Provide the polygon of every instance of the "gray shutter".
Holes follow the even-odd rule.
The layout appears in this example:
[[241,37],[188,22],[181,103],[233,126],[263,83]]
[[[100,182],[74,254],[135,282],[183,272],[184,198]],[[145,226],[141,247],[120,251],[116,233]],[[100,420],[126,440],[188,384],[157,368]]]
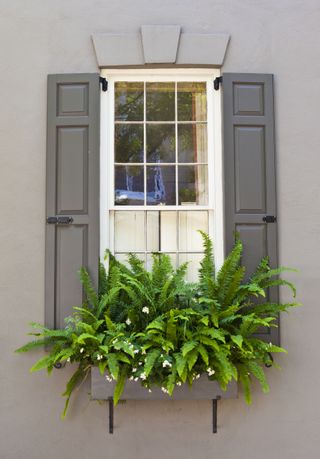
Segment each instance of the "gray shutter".
[[[271,267],[277,266],[277,223],[266,223],[262,218],[268,215],[276,216],[275,152],[274,139],[273,76],[264,74],[223,74],[223,81],[224,160],[225,182],[225,225],[226,247],[227,253],[231,250],[234,242],[235,232],[238,232],[244,245],[243,262],[247,269],[248,276],[253,272],[262,257],[269,256]],[[269,330],[263,330],[256,336],[274,343],[279,343],[279,329],[273,328]],[[278,288],[272,288],[269,293],[270,301],[278,301]]]
[[73,219],[72,224],[46,224],[46,261],[45,284],[45,324],[51,328],[65,327],[64,318],[72,312],[72,307],[82,303],[83,293],[78,274],[80,266],[86,266],[97,286],[98,280],[99,233],[99,131],[100,103],[99,74],[68,74],[66,75],[49,75],[48,81],[47,154],[47,180],[46,211],[47,217],[60,217],[67,216]]

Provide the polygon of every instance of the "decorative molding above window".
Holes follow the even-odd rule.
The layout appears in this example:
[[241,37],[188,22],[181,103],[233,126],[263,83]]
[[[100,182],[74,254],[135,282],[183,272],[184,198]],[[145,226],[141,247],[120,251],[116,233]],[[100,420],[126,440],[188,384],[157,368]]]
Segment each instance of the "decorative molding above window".
[[209,66],[218,67],[222,65],[230,38],[230,34],[181,33],[181,27],[178,25],[142,25],[139,33],[97,33],[92,35],[93,42],[99,67],[141,66],[159,64],[170,66],[175,65]]

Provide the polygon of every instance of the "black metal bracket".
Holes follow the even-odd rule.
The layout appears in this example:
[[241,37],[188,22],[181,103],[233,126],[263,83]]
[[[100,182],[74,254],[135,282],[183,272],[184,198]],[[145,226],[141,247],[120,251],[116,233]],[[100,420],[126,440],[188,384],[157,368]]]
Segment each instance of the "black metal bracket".
[[214,88],[216,91],[219,90],[220,86],[220,83],[221,85],[223,81],[223,77],[221,75],[220,77],[216,77],[214,81]]
[[113,434],[114,426],[114,403],[113,398],[109,398],[108,401],[109,420],[109,434]]
[[263,217],[262,220],[267,223],[275,223],[277,220],[278,219],[274,216],[270,215],[267,215]]
[[108,80],[107,82],[106,78],[102,77],[99,77],[99,82],[102,86],[102,91],[105,92],[108,90]]
[[46,219],[47,224],[65,224],[65,225],[73,223],[73,218],[68,216],[62,216],[58,217],[54,216],[51,216]]
[[217,409],[218,401],[220,398],[220,396],[216,397],[218,398],[212,399],[212,433],[217,433]]
[[[114,430],[114,403],[113,398],[109,397],[107,401],[108,403],[108,410],[109,430],[109,434],[113,434]],[[212,399],[212,433],[217,433],[217,411],[218,401],[222,397],[218,396],[216,397],[218,398]]]

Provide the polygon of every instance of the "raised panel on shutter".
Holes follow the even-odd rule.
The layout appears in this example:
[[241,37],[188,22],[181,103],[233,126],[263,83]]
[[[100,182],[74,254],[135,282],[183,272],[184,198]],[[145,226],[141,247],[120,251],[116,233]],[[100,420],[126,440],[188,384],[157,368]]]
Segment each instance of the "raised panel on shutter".
[[[262,219],[267,215],[276,216],[275,150],[274,139],[273,76],[262,74],[223,74],[223,117],[224,139],[224,161],[225,223],[226,249],[227,253],[232,249],[237,232],[243,243],[244,249],[242,261],[247,270],[247,278],[253,272],[262,257],[268,256],[272,267],[277,266],[277,223],[267,223]],[[262,329],[256,336],[279,345],[279,328]],[[272,288],[268,293],[270,301],[278,301],[278,288]]]
[[72,218],[72,224],[46,224],[46,272],[45,321],[47,326],[51,328],[64,327],[64,318],[72,313],[72,307],[82,305],[83,293],[78,273],[81,266],[86,266],[97,287],[98,280],[99,234],[99,140],[100,94],[98,74],[74,74],[70,75],[49,75],[48,80],[48,114],[47,137],[47,207],[46,211],[47,217],[58,216],[68,216]]

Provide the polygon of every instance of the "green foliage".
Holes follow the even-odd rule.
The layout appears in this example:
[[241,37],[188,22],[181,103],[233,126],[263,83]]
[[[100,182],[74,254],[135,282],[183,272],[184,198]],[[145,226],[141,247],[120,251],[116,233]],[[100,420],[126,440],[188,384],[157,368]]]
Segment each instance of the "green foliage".
[[258,380],[264,392],[269,390],[265,375],[265,365],[275,365],[270,353],[287,352],[281,348],[265,342],[252,336],[261,327],[273,327],[280,311],[287,311],[298,303],[275,303],[268,301],[268,289],[278,285],[289,287],[295,297],[295,289],[292,283],[278,276],[289,268],[271,269],[267,258],[263,259],[248,281],[244,281],[245,268],[241,265],[242,244],[239,238],[219,271],[215,269],[212,240],[202,231],[204,256],[199,269],[199,281],[193,284],[187,283],[185,279],[187,263],[174,270],[169,256],[160,253],[153,254],[153,266],[148,272],[139,258],[132,253],[128,258],[128,266],[117,261],[111,253],[107,252],[108,271],[101,263],[99,271],[99,291],[96,291],[86,270],[80,268],[80,277],[86,296],[83,306],[74,308],[74,313],[66,319],[65,329],[51,330],[39,324],[31,324],[36,331],[29,333],[35,338],[15,352],[27,352],[45,345],[49,353],[36,362],[30,371],[37,371],[44,368],[50,373],[57,363],[78,363],[78,367],[68,382],[64,394],[66,401],[63,417],[66,413],[71,395],[87,376],[92,366],[97,366],[102,374],[106,373],[108,379],[115,379],[114,403],[120,399],[127,379],[140,381],[142,385],[149,389],[156,385],[161,386],[163,391],[172,395],[175,387],[187,382],[191,385],[202,374],[206,374],[210,380],[216,380],[224,390],[233,379],[242,384],[246,401],[251,404],[251,383],[253,378]]

